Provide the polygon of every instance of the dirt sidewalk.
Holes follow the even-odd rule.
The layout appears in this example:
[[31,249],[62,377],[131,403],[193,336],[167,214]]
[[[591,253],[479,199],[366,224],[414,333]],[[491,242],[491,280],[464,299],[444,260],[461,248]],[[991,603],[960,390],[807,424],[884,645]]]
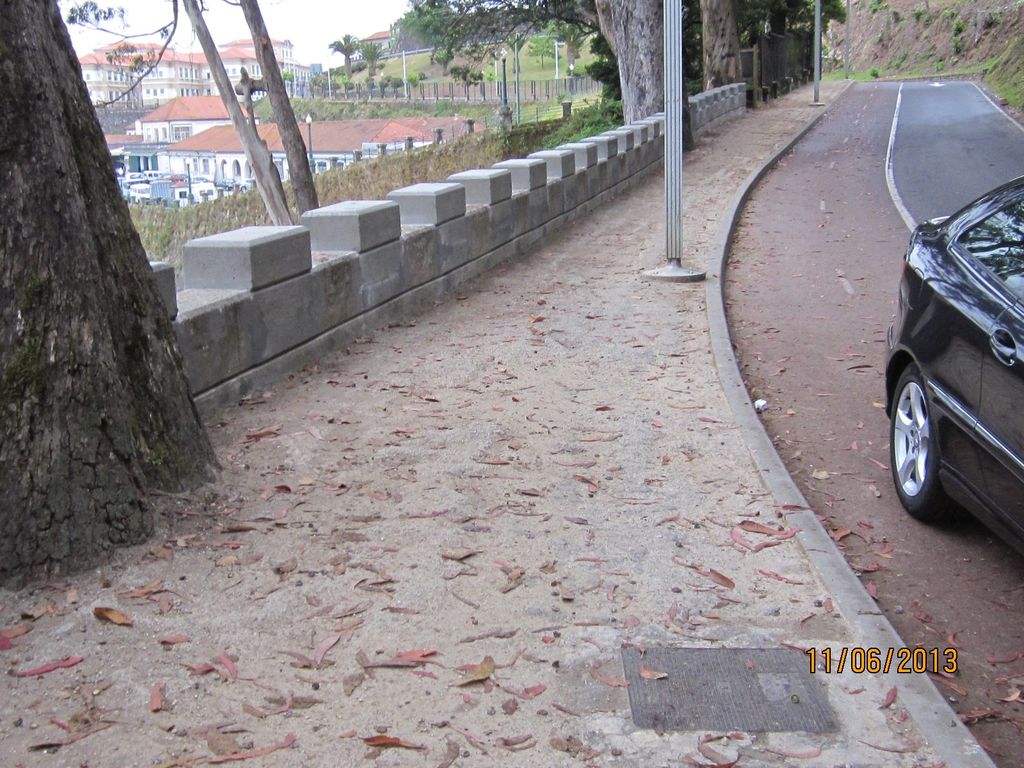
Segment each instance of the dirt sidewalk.
[[[759,648],[841,646],[852,638],[780,510],[763,488],[722,394],[710,352],[702,286],[646,283],[639,274],[664,256],[662,178],[654,176],[618,201],[575,223],[534,253],[463,287],[459,295],[405,325],[384,330],[270,391],[223,412],[209,427],[224,469],[219,482],[189,499],[168,499],[161,534],[99,571],[19,593],[0,592],[0,627],[30,627],[0,657],[9,671],[30,672],[57,660],[67,665],[38,676],[4,676],[0,698],[0,760],[4,765],[87,766],[189,765],[243,757],[265,766],[359,765],[656,766],[692,759],[694,764],[920,766],[936,763],[887,683],[867,675],[818,675],[840,726],[833,734],[658,732],[633,726],[620,653],[624,645]],[[692,263],[702,265],[726,208],[742,181],[815,113],[807,89],[717,128],[686,161],[686,234]],[[124,627],[94,617],[96,608],[114,608],[134,623]],[[662,670],[641,667],[642,685],[656,686]]]

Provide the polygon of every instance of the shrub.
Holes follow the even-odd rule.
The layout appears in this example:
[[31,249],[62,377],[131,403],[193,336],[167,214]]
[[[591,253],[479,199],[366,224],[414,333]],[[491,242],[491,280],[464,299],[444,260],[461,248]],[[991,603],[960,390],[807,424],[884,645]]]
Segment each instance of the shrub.
[[922,6],[915,6],[912,12],[915,22],[921,23],[922,19],[926,17],[927,13],[926,9]]
[[880,77],[880,73],[878,69],[879,68],[871,68],[869,72],[870,77],[874,79],[876,79]]
[[545,147],[553,147],[601,133],[621,126],[623,119],[622,101],[603,99],[596,104],[574,110],[570,119],[547,137],[544,141]]
[[958,37],[963,34],[966,29],[966,23],[964,19],[958,16],[953,22],[952,29],[952,33],[954,38]]
[[870,14],[874,14],[886,7],[886,3],[885,0],[870,0],[869,7]]

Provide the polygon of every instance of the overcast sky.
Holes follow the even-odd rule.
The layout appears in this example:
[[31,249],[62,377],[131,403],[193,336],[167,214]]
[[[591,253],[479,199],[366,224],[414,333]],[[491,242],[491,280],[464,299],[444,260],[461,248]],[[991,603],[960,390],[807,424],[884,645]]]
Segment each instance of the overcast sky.
[[[260,4],[268,30],[273,38],[291,40],[295,47],[296,58],[303,63],[340,64],[344,59],[328,50],[329,43],[347,34],[364,37],[386,29],[409,9],[409,0],[261,0]],[[157,29],[171,19],[170,0],[107,0],[99,2],[101,6],[111,5],[125,8],[127,29],[122,30],[119,22],[111,22],[113,27],[124,34],[147,33]],[[250,37],[241,9],[222,0],[207,0],[207,23],[216,42]],[[69,31],[77,52],[82,55],[97,47],[117,41],[119,37],[84,28],[70,27]],[[200,50],[182,8],[174,44],[179,50]],[[61,6],[64,11],[72,0],[61,0]]]

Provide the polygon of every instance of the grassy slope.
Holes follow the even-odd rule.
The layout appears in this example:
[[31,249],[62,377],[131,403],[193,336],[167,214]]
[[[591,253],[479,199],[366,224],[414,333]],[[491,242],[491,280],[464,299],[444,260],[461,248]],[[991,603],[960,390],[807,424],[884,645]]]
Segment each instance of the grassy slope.
[[[1024,12],[1019,5],[1000,0],[863,0],[853,6],[851,40],[853,77],[859,79],[875,77],[924,77],[938,75],[982,75],[986,83],[1014,108],[1024,108],[1024,94],[1020,85],[1024,70],[1024,45],[1020,42],[1024,27]],[[843,25],[835,25],[827,37],[827,46],[832,48],[833,76],[842,76]]]

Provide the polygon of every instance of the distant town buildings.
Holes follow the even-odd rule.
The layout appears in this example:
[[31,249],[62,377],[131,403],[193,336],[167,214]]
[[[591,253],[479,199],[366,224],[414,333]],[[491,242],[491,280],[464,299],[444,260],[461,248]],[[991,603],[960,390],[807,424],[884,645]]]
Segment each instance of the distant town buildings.
[[[198,96],[215,96],[217,92],[205,55],[200,52],[184,52],[168,47],[149,73],[140,78],[140,65],[144,73],[148,63],[155,60],[163,44],[157,43],[132,43],[123,41],[94,50],[79,58],[85,82],[94,104],[121,100],[131,106],[156,106],[179,97]],[[244,66],[253,78],[262,75],[251,39],[238,39],[220,45],[218,50],[231,81],[237,81]],[[303,96],[309,94],[310,66],[297,62],[291,41],[271,40],[280,68],[294,95]]]

